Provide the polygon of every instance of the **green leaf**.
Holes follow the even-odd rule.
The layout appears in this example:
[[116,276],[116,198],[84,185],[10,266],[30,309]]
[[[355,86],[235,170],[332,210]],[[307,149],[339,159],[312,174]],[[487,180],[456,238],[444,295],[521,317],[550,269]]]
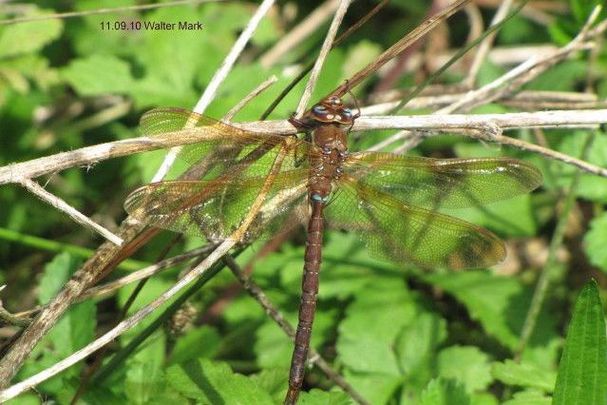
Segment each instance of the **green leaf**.
[[441,377],[461,382],[468,393],[485,389],[493,380],[490,374],[490,368],[488,356],[475,347],[452,346],[443,350],[439,353],[437,361],[438,373]]
[[[13,57],[17,55],[29,54],[39,52],[45,45],[59,37],[64,23],[59,19],[54,18],[45,20],[22,23],[9,25],[0,30],[0,58]],[[23,16],[31,17],[40,16],[47,14],[38,9],[34,9]]]
[[592,219],[590,223],[590,229],[584,237],[584,249],[591,263],[600,268],[603,272],[607,272],[607,249],[604,248],[607,246],[607,213],[602,213],[602,214]]
[[557,405],[566,404],[607,404],[607,346],[604,316],[596,282],[592,280],[585,285],[576,301],[572,318],[568,330],[563,353],[559,367],[553,399],[553,403]]
[[503,362],[496,362],[492,364],[491,374],[495,378],[508,385],[513,385],[540,389],[545,392],[552,392],[556,379],[556,373],[554,372],[530,363],[517,363],[511,360],[507,360]]
[[405,325],[411,322],[415,316],[415,304],[404,286],[400,290],[394,289],[394,281],[383,278],[375,284],[373,294],[359,294],[353,303],[348,307],[346,317],[339,326],[339,336],[337,344],[337,350],[345,366],[353,370],[361,372],[373,372],[391,375],[401,375],[399,362],[393,349],[393,345]]
[[221,337],[215,328],[206,325],[199,328],[190,330],[184,335],[179,337],[171,354],[170,363],[175,364],[181,363],[191,359],[200,358],[210,358],[219,350],[221,342]]
[[166,372],[168,382],[178,391],[188,398],[192,399],[200,403],[217,404],[249,404],[254,405],[273,404],[272,397],[252,380],[242,375],[234,373],[227,364],[208,360],[198,360],[179,365],[169,367]]
[[414,324],[419,307],[400,279],[385,277],[377,278],[372,290],[356,295],[353,302],[347,308],[345,318],[339,326],[339,333],[337,347],[339,358],[344,366],[347,379],[370,403],[386,403],[393,395],[398,386],[403,384],[403,377],[401,367],[402,358],[398,358],[405,352],[402,347],[397,349],[400,337],[406,326]]
[[[594,201],[605,203],[607,202],[607,196],[604,191],[607,187],[607,180],[606,178],[587,173],[581,175],[579,184],[575,191],[577,196]],[[590,133],[586,131],[563,132],[564,137],[558,145],[557,150],[574,157],[580,157],[586,140]],[[597,132],[597,136],[594,137],[591,149],[585,161],[603,167],[607,166],[607,138],[604,133]],[[579,169],[560,163],[554,163],[555,178],[552,182],[548,176],[546,183],[547,187],[554,188],[569,187],[572,177]]]
[[550,405],[552,402],[551,398],[547,397],[545,394],[540,391],[536,390],[528,390],[514,394],[513,399],[503,402],[503,405]]
[[79,59],[73,62],[61,71],[61,76],[69,83],[73,86],[80,95],[85,96],[113,93],[120,93],[125,94],[129,92],[130,87],[133,83],[129,65],[125,62],[111,55],[105,55],[95,54],[85,59]]
[[435,371],[436,354],[437,348],[447,337],[446,322],[436,314],[427,312],[423,312],[417,314],[403,329],[395,344],[395,351],[397,352],[399,364],[403,374],[407,375],[407,381],[405,385],[408,390],[415,389],[415,393],[424,388],[434,375]]
[[[96,324],[96,307],[93,301],[89,300],[72,306],[59,320],[52,328],[44,339],[36,348],[34,354],[28,360],[21,372],[22,375],[31,375],[44,369],[67,357],[93,340]],[[47,303],[56,296],[76,269],[79,267],[80,261],[67,253],[61,253],[45,266],[44,273],[40,281],[38,299],[41,304]],[[73,379],[79,377],[83,364],[78,363],[57,376],[44,382],[41,386],[45,391],[59,395],[73,395],[76,385]]]
[[157,333],[151,338],[147,340],[145,345],[137,351],[134,355],[130,356],[126,365],[125,393],[129,400],[129,403],[136,404],[147,404],[158,396],[164,389],[164,376],[161,368],[164,360],[165,347],[165,343],[161,333]]
[[453,380],[447,380],[440,378],[431,381],[421,395],[419,405],[466,405],[470,404],[470,399],[465,390],[462,384]]
[[313,389],[308,392],[302,392],[298,404],[303,405],[348,405],[352,404],[352,400],[342,391],[334,391],[328,392],[317,389]]
[[63,253],[58,255],[49,263],[45,266],[43,275],[39,285],[38,300],[41,305],[45,305],[60,291],[71,275],[77,268],[80,262],[81,261],[68,253]]

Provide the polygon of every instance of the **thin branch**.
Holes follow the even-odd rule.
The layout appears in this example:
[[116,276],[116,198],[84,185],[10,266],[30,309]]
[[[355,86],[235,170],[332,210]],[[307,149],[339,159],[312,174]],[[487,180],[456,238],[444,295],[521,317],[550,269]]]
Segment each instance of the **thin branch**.
[[301,98],[295,112],[295,117],[301,117],[306,108],[319,77],[321,71],[327,56],[332,47],[340,25],[346,13],[351,2],[351,0],[340,0],[340,3],[335,14],[326,36],[307,83]]
[[[222,259],[243,287],[260,305],[264,310],[293,342],[295,338],[295,330],[291,324],[287,321],[279,310],[272,304],[270,300],[260,287],[247,276],[243,272],[238,264],[230,256],[226,256]],[[330,379],[359,404],[369,404],[339,373],[332,369],[332,368],[314,348],[310,347],[308,358],[308,362],[312,364],[316,364],[325,374]]]
[[566,58],[574,52],[585,49],[589,49],[593,46],[590,42],[594,37],[602,34],[607,28],[607,21],[605,21],[593,29],[589,29],[590,19],[589,24],[568,44],[549,55],[542,57],[533,57],[529,59],[492,82],[476,90],[470,92],[457,102],[436,112],[436,114],[447,114],[456,111],[463,111],[468,110],[479,104],[486,104],[498,99],[511,92],[534,79],[549,68]]
[[218,260],[230,250],[236,242],[232,239],[227,239],[196,267],[189,272],[175,284],[150,303],[128,318],[124,320],[102,336],[66,358],[56,363],[52,366],[4,390],[0,391],[0,402],[6,401],[32,388],[64,370],[82,360],[105,345],[109,343],[136,325],[155,310],[173,297],[191,282],[199,277]]
[[78,301],[82,301],[94,297],[106,295],[129,284],[140,280],[145,279],[157,274],[166,269],[190,259],[206,254],[212,251],[213,246],[205,246],[200,248],[194,249],[188,252],[165,259],[142,269],[131,273],[126,276],[98,286],[90,288],[78,298]]
[[237,113],[241,110],[251,101],[261,93],[267,89],[279,80],[275,75],[273,75],[263,82],[241,100],[231,109],[224,115],[222,121],[226,122],[230,122]]
[[425,20],[413,30],[383,53],[372,62],[352,76],[349,80],[347,84],[343,84],[329,94],[330,95],[342,96],[351,88],[355,87],[359,84],[373,72],[375,72],[393,58],[401,53],[411,45],[418,40],[444,20],[449,17],[471,0],[457,0],[447,8],[435,15]]
[[[476,81],[476,77],[481,66],[488,54],[498,33],[494,32],[483,39],[483,40],[479,46],[469,70],[469,73],[464,81],[465,85],[472,87]],[[500,5],[492,20],[490,25],[494,26],[498,24],[507,16],[508,12],[512,5],[513,1],[511,0],[503,0]]]
[[297,25],[289,30],[270,50],[260,57],[259,61],[262,67],[268,68],[274,65],[281,57],[316,31],[337,10],[339,0],[328,0],[318,7]]
[[23,178],[18,182],[29,191],[36,196],[58,210],[63,212],[77,223],[94,232],[96,232],[119,247],[123,242],[124,240],[102,226],[96,223],[63,200],[47,191],[37,183],[27,178]]
[[[430,115],[360,117],[353,126],[353,131],[359,131],[383,129],[431,130],[449,130],[461,128],[482,128],[488,125],[496,125],[504,130],[528,128],[594,128],[607,122],[607,109],[574,111],[564,110],[498,114],[468,114]],[[20,183],[23,178],[32,178],[74,167],[91,165],[104,160],[136,153],[181,145],[186,145],[208,140],[210,135],[202,131],[183,130],[167,133],[152,137],[142,137],[101,144],[19,163],[14,163],[0,168],[0,184]],[[240,123],[232,123],[236,127],[260,133],[270,134],[291,135],[296,133],[295,128],[286,120]]]

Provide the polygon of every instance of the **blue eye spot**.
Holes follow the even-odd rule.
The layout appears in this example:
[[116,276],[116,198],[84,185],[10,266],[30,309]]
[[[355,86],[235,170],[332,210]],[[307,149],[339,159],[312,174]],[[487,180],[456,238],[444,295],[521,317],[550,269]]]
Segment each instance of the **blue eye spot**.
[[318,114],[322,114],[326,112],[327,111],[325,107],[321,105],[317,105],[313,107],[313,112]]

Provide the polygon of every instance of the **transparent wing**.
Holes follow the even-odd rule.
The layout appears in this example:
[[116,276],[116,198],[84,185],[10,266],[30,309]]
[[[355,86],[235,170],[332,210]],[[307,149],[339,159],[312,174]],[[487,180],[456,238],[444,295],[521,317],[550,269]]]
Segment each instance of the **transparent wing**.
[[[195,138],[197,143],[184,146],[179,154],[180,158],[192,164],[199,164],[204,160],[203,174],[212,178],[219,173],[223,173],[229,168],[238,167],[239,176],[250,177],[263,176],[278,154],[286,151],[287,155],[283,162],[281,170],[285,171],[297,168],[306,163],[309,153],[313,153],[308,142],[295,138],[255,133],[238,128],[187,110],[174,108],[163,108],[149,111],[142,116],[139,128],[140,135],[151,136],[168,135],[187,139]],[[195,126],[186,127],[189,122],[195,123]]]
[[[211,241],[221,240],[231,235],[242,223],[245,217],[251,212],[253,203],[259,195],[267,177],[253,177],[241,178],[237,177],[205,181],[166,181],[147,185],[139,188],[129,195],[125,203],[125,208],[128,213],[143,222],[158,227],[188,234],[199,235]],[[307,177],[308,173],[305,168],[276,174],[264,200],[264,206],[255,215],[255,219],[247,231],[246,239],[263,233],[265,229],[275,229],[276,223],[283,219],[297,207],[305,203]],[[291,215],[291,222],[301,220],[301,214]]]
[[445,267],[455,269],[491,267],[505,258],[505,249],[502,242],[496,236],[485,229],[452,217],[406,204],[380,191],[361,184],[349,176],[344,176],[339,189],[325,211],[328,225],[332,227],[358,232],[369,248],[372,255],[384,259],[410,262],[425,268]]
[[542,175],[534,166],[518,160],[509,158],[457,159],[438,159],[415,157],[385,153],[362,152],[352,154],[344,167],[344,171],[368,187],[380,190],[408,204],[435,209],[440,207],[449,208],[458,208],[469,207],[510,198],[517,195],[526,193],[538,187],[542,181]]

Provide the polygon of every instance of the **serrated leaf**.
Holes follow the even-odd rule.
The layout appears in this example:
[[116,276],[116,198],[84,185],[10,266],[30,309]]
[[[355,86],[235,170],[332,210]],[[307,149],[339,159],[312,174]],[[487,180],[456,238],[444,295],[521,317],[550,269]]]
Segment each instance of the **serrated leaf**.
[[552,392],[556,379],[556,373],[554,372],[530,363],[517,363],[511,360],[507,360],[503,362],[496,362],[492,364],[491,373],[493,377],[508,385],[513,385],[540,389],[545,392]]
[[470,405],[470,398],[466,392],[462,384],[453,380],[447,380],[440,378],[431,381],[421,395],[419,405]]
[[252,380],[242,375],[233,372],[227,364],[208,360],[190,361],[186,364],[171,366],[166,370],[167,380],[177,391],[189,398],[203,403],[214,404],[249,404],[254,405],[273,404],[272,397]]
[[485,389],[493,380],[490,374],[490,368],[488,355],[482,352],[476,347],[453,346],[445,349],[440,352],[437,360],[438,374],[445,379],[451,379],[461,382],[468,393]]
[[559,366],[558,374],[553,397],[553,404],[559,405],[564,404],[607,404],[607,345],[604,315],[596,281],[592,280],[585,285],[576,301],[571,322],[568,328],[563,354]]
[[85,96],[113,93],[120,93],[125,94],[129,92],[133,82],[129,66],[127,63],[111,55],[103,55],[95,54],[84,59],[77,59],[65,68],[61,70],[61,77],[73,86],[80,95]]
[[603,272],[607,272],[607,249],[604,248],[607,246],[607,213],[602,213],[602,214],[592,219],[589,230],[584,237],[584,249],[591,263],[600,268]]
[[550,405],[552,402],[551,398],[547,396],[540,391],[536,390],[528,390],[513,394],[513,399],[503,402],[503,405]]
[[[3,27],[0,31],[0,58],[12,57],[24,54],[35,53],[41,50],[45,45],[59,37],[62,31],[63,24],[61,20],[57,18],[9,25]],[[34,9],[33,12],[27,13],[27,17],[41,16],[45,14],[40,10]]]

